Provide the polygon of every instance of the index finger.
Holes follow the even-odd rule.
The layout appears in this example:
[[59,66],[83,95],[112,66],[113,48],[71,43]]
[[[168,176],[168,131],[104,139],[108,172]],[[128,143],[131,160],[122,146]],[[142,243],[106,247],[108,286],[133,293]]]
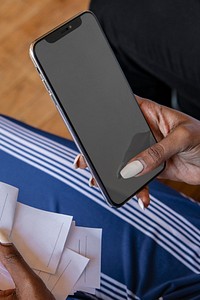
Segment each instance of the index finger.
[[80,169],[84,169],[88,167],[84,157],[82,154],[78,154],[75,159],[73,165],[75,169],[80,168]]

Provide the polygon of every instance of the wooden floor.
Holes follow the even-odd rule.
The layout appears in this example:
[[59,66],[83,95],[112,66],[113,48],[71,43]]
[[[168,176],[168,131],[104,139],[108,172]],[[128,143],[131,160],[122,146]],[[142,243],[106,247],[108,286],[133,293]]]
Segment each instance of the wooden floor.
[[[29,57],[29,46],[33,40],[41,35],[79,12],[88,8],[88,0],[8,0],[1,1],[0,10],[0,102],[0,113],[13,117],[33,126],[61,136],[70,138],[70,135],[49,97],[40,80],[38,75],[35,70]],[[177,183],[167,182],[167,184],[200,201],[200,187],[194,187]]]

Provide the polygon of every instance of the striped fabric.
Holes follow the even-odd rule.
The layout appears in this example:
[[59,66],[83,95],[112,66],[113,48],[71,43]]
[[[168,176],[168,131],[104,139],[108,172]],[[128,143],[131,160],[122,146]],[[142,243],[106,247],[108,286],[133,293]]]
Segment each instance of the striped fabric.
[[[96,292],[96,296],[100,299],[160,299],[175,299],[173,295],[179,291],[182,299],[194,299],[189,297],[193,292],[195,296],[200,295],[200,205],[187,199],[155,181],[151,185],[151,204],[148,209],[143,212],[138,205],[136,199],[132,199],[125,205],[117,210],[108,206],[97,188],[91,188],[87,185],[91,174],[86,170],[74,170],[72,164],[75,157],[78,153],[74,143],[34,129],[5,117],[1,116],[0,121],[1,164],[0,175],[0,180],[20,187],[20,201],[41,208],[66,213],[71,212],[83,226],[103,227],[103,240],[101,289]],[[65,202],[63,197],[69,199]]]

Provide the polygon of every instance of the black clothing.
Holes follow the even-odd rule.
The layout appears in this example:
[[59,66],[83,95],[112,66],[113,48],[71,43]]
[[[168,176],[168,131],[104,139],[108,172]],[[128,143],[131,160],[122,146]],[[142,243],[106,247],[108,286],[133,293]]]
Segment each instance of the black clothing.
[[196,0],[187,1],[185,0],[140,0],[136,1],[132,0],[92,0],[90,8],[98,18],[120,64],[131,86],[134,93],[140,96],[151,99],[164,105],[171,106],[171,90],[177,90],[179,108],[184,112],[196,118],[200,119],[200,1]]

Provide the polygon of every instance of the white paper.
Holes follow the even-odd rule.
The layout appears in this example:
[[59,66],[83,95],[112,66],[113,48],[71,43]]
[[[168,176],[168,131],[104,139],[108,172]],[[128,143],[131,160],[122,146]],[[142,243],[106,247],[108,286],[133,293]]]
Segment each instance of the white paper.
[[0,182],[0,226],[1,232],[3,232],[6,237],[9,238],[12,229],[14,216],[16,207],[18,194],[19,190],[16,188],[10,185]]
[[[61,214],[53,213],[37,209],[31,207],[17,202],[18,189],[9,185],[0,182],[0,230],[4,232],[16,246],[21,254],[27,262],[41,278],[52,292],[57,300],[65,300],[67,296],[73,294],[73,291],[80,290],[95,294],[95,288],[100,288],[101,251],[101,240],[102,230],[82,227],[76,227],[72,217]],[[4,290],[14,288],[15,286],[11,276],[0,262],[0,289]]]
[[89,261],[89,259],[80,255],[75,252],[70,250],[70,249],[65,248],[65,249],[61,258],[61,260],[59,266],[55,275],[51,275],[43,272],[41,272],[38,274],[44,282],[49,290],[52,292],[56,299],[57,300],[65,300],[66,298],[70,293],[78,279],[87,265]]
[[15,288],[15,285],[9,273],[1,263],[0,264],[0,290],[13,289]]
[[70,231],[69,236],[67,240],[66,247],[90,259],[90,261],[88,265],[79,279],[74,288],[74,290],[83,290],[84,287],[96,288],[100,288],[100,283],[101,261],[101,243],[102,229],[89,228],[74,226]]
[[[16,188],[10,185],[0,182],[0,228],[1,232],[5,235],[5,237],[9,238],[11,233],[15,211],[17,200],[19,190]],[[14,288],[14,284],[12,279],[10,275],[3,265],[0,262],[0,289],[3,289],[1,290],[7,289]]]
[[45,283],[47,283],[50,278],[50,276],[55,276],[53,275],[52,274],[40,271],[38,271],[37,274],[43,281]]
[[63,251],[66,240],[71,224],[72,220],[72,216],[69,216],[61,214],[53,213],[41,210],[19,203],[18,202],[16,209],[15,218],[11,235],[11,239],[19,251],[26,261],[32,268],[53,274],[56,272],[61,255]]

